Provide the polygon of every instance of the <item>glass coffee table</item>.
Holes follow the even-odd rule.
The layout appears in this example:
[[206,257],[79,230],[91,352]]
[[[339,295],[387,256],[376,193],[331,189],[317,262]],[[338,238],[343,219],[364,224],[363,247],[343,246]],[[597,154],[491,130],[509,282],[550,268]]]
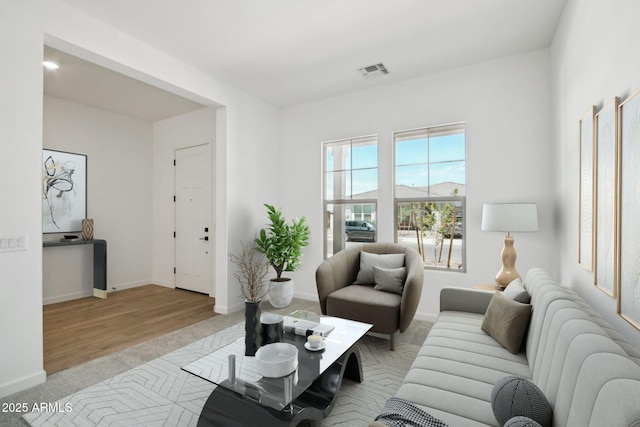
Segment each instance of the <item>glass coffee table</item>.
[[371,329],[372,325],[350,320],[304,312],[309,320],[335,327],[325,339],[324,349],[317,351],[305,350],[306,337],[284,332],[283,342],[293,344],[298,350],[298,367],[293,373],[281,378],[265,378],[256,372],[255,357],[244,355],[244,336],[237,340],[183,367],[183,370],[217,385],[207,400],[198,421],[198,426],[294,426],[304,420],[320,420],[325,418],[332,409],[338,392],[344,377],[360,382],[364,379],[357,342]]

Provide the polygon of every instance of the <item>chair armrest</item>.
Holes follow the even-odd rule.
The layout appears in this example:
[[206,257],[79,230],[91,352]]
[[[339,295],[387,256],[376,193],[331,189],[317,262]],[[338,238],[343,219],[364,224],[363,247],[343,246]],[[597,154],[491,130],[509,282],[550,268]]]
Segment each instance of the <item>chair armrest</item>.
[[320,265],[317,269],[315,274],[317,290],[322,314],[327,314],[326,305],[328,296],[337,289],[334,271],[332,264],[325,260]]
[[329,294],[353,283],[356,279],[359,270],[360,262],[360,254],[363,244],[355,244],[346,249],[338,252],[329,258],[322,262],[316,271],[316,285],[322,314],[326,314],[326,305]]
[[444,287],[440,293],[440,311],[458,311],[482,314],[484,314],[493,296],[493,292],[490,292],[465,288],[449,287]]
[[415,315],[419,303],[424,282],[424,264],[418,252],[412,249],[407,248],[405,255],[405,264],[407,268],[407,277],[404,285],[400,309],[399,330],[402,333],[409,327]]

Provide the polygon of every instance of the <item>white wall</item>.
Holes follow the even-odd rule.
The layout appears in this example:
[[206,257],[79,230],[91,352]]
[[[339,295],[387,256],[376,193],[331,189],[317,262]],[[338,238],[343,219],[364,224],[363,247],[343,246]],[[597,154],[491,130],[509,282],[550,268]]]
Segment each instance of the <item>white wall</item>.
[[[640,60],[637,41],[640,37],[638,22],[640,15],[640,3],[636,0],[611,0],[606,2],[595,0],[568,0],[551,48],[551,61],[554,115],[554,168],[557,172],[554,189],[554,196],[557,202],[557,227],[556,231],[557,261],[560,279],[573,288],[636,346],[640,346],[640,332],[616,315],[616,301],[598,290],[593,284],[593,274],[577,264],[578,220],[578,195],[579,189],[578,174],[578,121],[591,105],[596,105],[598,109],[618,96],[623,100],[632,93],[640,89]],[[638,238],[638,236],[624,236],[624,238]]]
[[[41,179],[43,80],[42,68],[43,46],[46,42],[50,46],[207,105],[225,108],[217,119],[215,184],[216,188],[216,245],[219,250],[215,262],[216,310],[223,312],[238,306],[238,288],[227,280],[229,267],[227,257],[230,244],[249,237],[265,221],[260,204],[263,198],[278,201],[277,175],[269,167],[277,162],[278,130],[278,110],[193,67],[179,61],[57,0],[3,1],[0,17],[0,55],[9,67],[3,67],[0,85],[0,158],[6,159],[3,172],[12,180],[3,184],[0,211],[0,234],[26,234],[30,245],[26,251],[0,253],[0,396],[4,396],[44,381],[42,342],[42,238],[40,184]],[[260,159],[247,159],[255,153],[259,154]],[[240,214],[241,224],[232,218]]]
[[296,285],[295,295],[316,299],[314,272],[322,257],[321,142],[371,134],[378,134],[379,166],[378,217],[378,241],[393,241],[392,146],[392,132],[426,126],[466,121],[467,161],[467,269],[467,273],[425,271],[425,282],[417,317],[431,320],[439,310],[439,290],[448,285],[471,287],[476,284],[491,283],[501,265],[502,233],[480,232],[482,204],[486,202],[530,201],[538,204],[540,232],[516,234],[517,268],[523,274],[532,266],[544,267],[554,274],[553,254],[548,248],[553,236],[552,174],[548,58],[548,50],[539,50],[515,56],[478,64],[395,84],[384,86],[284,109],[282,113],[281,186],[287,186],[283,199],[285,211],[289,216],[307,215],[311,231],[310,246],[304,250],[303,269],[293,274]]
[[[215,163],[216,110],[212,108],[205,108],[157,122],[153,124],[153,226],[154,239],[152,248],[153,254],[153,283],[175,287],[175,277],[173,270],[175,263],[175,242],[172,233],[175,229],[175,204],[172,199],[175,194],[175,169],[173,165],[176,149],[208,144],[212,146],[211,168]],[[212,264],[215,257],[212,250]],[[211,197],[214,202],[215,198],[215,192]],[[214,293],[212,287],[210,294]]]
[[[227,178],[227,220],[226,229],[217,228],[216,258],[228,260],[228,252],[238,253],[241,249],[241,242],[249,242],[256,238],[258,230],[266,225],[267,217],[263,202],[278,206],[290,196],[288,187],[280,187],[279,171],[283,164],[280,157],[278,131],[278,110],[272,109],[267,110],[259,104],[254,104],[254,108],[248,108],[241,110],[226,109],[227,124],[234,122],[247,124],[234,129],[226,129],[227,137],[234,139],[237,143],[226,145],[228,160]],[[215,311],[234,312],[244,308],[244,301],[241,297],[239,287],[230,270],[224,279],[220,277],[220,272],[216,270],[217,284],[223,279],[228,286],[216,286]],[[226,236],[227,247],[222,248],[219,241],[221,236]],[[220,291],[227,292],[226,298],[221,299]],[[227,307],[221,307],[221,300],[227,301]],[[231,264],[229,269],[235,269],[235,265]]]
[[[151,202],[152,172],[152,126],[150,122],[49,96],[44,96],[43,137],[44,148],[86,154],[88,167],[87,218],[94,218],[94,237],[107,240],[107,286],[109,291],[150,283],[152,258],[150,248],[152,240],[151,218],[155,215]],[[46,248],[43,253],[43,296],[45,304],[86,296],[93,295],[93,248],[89,246],[62,248]],[[61,234],[46,234],[44,240],[59,240]]]
[[24,2],[3,2],[0,18],[0,54],[4,63],[12,66],[3,68],[0,85],[0,156],[3,160],[3,173],[8,179],[2,183],[2,202],[0,206],[0,234],[26,234],[28,239],[28,251],[0,253],[0,356],[0,397],[44,381],[45,377],[42,360],[42,267],[41,172],[40,161],[42,154],[42,33],[37,22],[38,11],[24,6]]

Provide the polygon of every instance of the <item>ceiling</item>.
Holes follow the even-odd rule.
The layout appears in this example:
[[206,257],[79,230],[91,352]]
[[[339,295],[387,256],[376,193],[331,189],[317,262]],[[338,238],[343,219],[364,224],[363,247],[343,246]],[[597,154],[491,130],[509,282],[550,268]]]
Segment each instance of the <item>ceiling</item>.
[[[62,0],[72,6],[132,36],[276,106],[287,106],[382,84],[386,84],[477,62],[549,46],[566,0],[249,0]],[[364,78],[357,70],[362,67],[383,62],[390,74],[373,78]]]
[[205,106],[178,96],[137,80],[52,48],[45,46],[43,59],[57,63],[61,67],[56,70],[44,69],[44,94],[136,117],[151,122],[157,121],[206,107]]

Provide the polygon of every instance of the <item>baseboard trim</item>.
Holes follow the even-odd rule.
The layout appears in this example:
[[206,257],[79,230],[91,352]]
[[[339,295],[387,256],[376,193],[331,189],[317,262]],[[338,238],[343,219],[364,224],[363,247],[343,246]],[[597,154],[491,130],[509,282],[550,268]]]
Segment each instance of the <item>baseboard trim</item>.
[[0,398],[2,398],[27,389],[43,383],[46,381],[46,373],[43,369],[39,371],[34,373],[0,385]]
[[149,283],[165,287],[170,288],[175,288],[175,284],[158,280],[153,280],[149,282],[147,283]]
[[230,314],[228,307],[217,304],[214,303],[213,310],[216,313],[225,315]]
[[83,291],[74,293],[49,297],[43,299],[43,305],[47,305],[52,304],[63,302],[76,299],[88,297],[93,296],[93,287],[92,290]]
[[[151,284],[157,284],[152,281],[146,280],[130,282],[110,286],[107,290],[103,290],[92,288],[89,290],[67,294],[48,297],[43,299],[43,305],[53,304],[92,296],[104,299],[108,297],[108,293],[120,290],[128,289]],[[174,286],[168,286],[164,284],[159,285],[174,288]]]
[[146,280],[141,280],[143,281],[139,281],[117,284],[119,285],[114,285],[110,286],[107,290],[107,292],[112,292],[127,289],[133,288],[146,285],[153,284],[157,284],[152,281]]

